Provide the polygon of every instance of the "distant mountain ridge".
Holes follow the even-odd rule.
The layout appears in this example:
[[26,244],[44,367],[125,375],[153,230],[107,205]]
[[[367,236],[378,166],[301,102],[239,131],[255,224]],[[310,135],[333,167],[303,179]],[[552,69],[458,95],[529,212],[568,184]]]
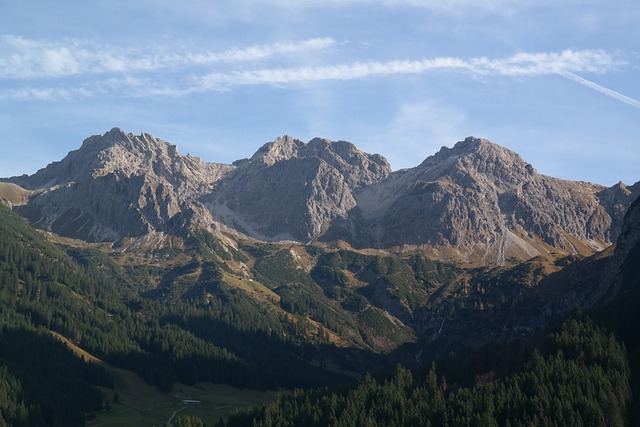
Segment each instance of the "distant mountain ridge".
[[352,190],[375,183],[392,173],[389,164],[382,156],[363,153],[352,144],[344,141],[333,141],[317,138],[306,144],[289,136],[285,136],[263,146],[248,160],[236,162],[237,168],[220,180],[213,192],[203,198],[214,218],[228,226],[260,240],[290,240],[307,242],[321,235],[328,224],[336,218],[345,218],[356,205]]
[[617,239],[625,211],[640,192],[640,182],[629,188],[622,183],[610,188],[595,184],[557,179],[540,174],[516,153],[484,139],[470,137],[450,148],[444,147],[417,167],[397,172],[377,184],[358,189],[355,194],[357,207],[344,228],[358,232],[350,237],[357,246],[389,247],[409,244],[430,246],[443,249],[456,248],[459,256],[502,261],[509,257],[524,259],[552,250],[585,253],[602,250]]
[[[418,167],[393,172],[382,155],[365,153],[349,142],[316,138],[306,143],[286,135],[262,146],[252,157],[229,164],[207,163],[191,155],[182,156],[175,146],[145,133],[137,136],[115,128],[101,136],[88,137],[79,149],[32,175],[6,179],[0,186],[0,197],[8,200],[37,227],[89,241],[116,241],[127,236],[141,236],[151,233],[181,234],[193,227],[203,227],[220,234],[225,230],[265,241],[291,240],[301,242],[342,240],[356,247],[384,249],[398,247],[426,249],[438,257],[501,262],[509,258],[526,259],[545,252],[593,253],[616,241],[626,209],[640,193],[640,182],[628,187],[622,183],[610,188],[595,184],[563,180],[542,175],[516,153],[483,139],[470,137],[425,159]],[[10,182],[27,191],[8,186]]]

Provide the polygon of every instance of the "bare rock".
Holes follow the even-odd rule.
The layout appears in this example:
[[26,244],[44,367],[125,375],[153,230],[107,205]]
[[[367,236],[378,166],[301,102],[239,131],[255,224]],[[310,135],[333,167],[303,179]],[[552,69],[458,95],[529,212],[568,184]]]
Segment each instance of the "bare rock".
[[542,175],[516,153],[484,139],[470,137],[425,159],[418,167],[393,172],[382,155],[364,153],[349,142],[316,138],[306,143],[287,135],[261,146],[251,158],[228,164],[208,163],[190,155],[182,156],[175,146],[145,133],[135,136],[115,128],[103,135],[86,138],[80,149],[70,152],[63,160],[53,163],[33,175],[6,179],[0,188],[0,196],[37,226],[67,236],[93,241],[109,241],[155,233],[184,234],[191,227],[230,231],[266,241],[291,240],[301,242],[343,240],[357,247],[385,249],[398,247],[427,251],[437,257],[503,263],[509,258],[526,259],[548,252],[591,254],[616,242],[626,210],[640,193],[640,183],[630,186],[621,183],[610,188],[585,182],[567,181]]
[[525,259],[541,253],[558,250],[570,253],[590,253],[604,249],[615,240],[621,225],[620,216],[640,189],[635,186],[617,190],[590,183],[561,180],[540,174],[516,153],[483,139],[470,137],[450,148],[445,147],[415,168],[395,172],[380,182],[357,189],[354,193],[357,207],[345,222],[337,225],[332,236],[341,236],[361,247],[390,247],[404,245],[427,245],[437,249],[454,248],[459,257],[503,262],[510,257]]
[[352,144],[342,141],[335,142],[317,138],[306,144],[289,136],[284,136],[264,145],[248,160],[236,162],[236,169],[219,182],[214,192],[202,199],[216,220],[255,238],[268,241],[291,240],[307,242],[321,235],[326,227],[336,218],[343,218],[356,204],[351,192],[357,187],[379,181],[391,172],[388,162],[382,156],[363,153]]
[[31,191],[30,203],[18,210],[37,226],[67,236],[93,241],[113,241],[125,236],[138,236],[155,231],[166,231],[186,222],[179,217],[184,212],[205,211],[194,206],[192,201],[203,193],[210,190],[214,182],[234,167],[227,165],[206,163],[195,157],[180,155],[176,147],[147,134],[135,136],[115,128],[101,136],[93,136],[85,140],[80,149],[70,152],[62,161],[53,163],[33,175],[15,178],[14,182]]

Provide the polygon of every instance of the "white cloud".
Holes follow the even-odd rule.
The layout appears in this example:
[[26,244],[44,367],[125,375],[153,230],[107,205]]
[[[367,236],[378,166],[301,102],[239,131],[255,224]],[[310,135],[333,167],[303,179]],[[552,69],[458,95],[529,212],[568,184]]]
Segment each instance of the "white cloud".
[[64,99],[69,99],[75,96],[82,95],[78,92],[74,92],[67,89],[53,88],[36,88],[26,87],[24,88],[9,90],[0,92],[0,99],[4,99],[22,101],[30,101],[34,100],[39,101],[48,101]]
[[147,72],[171,69],[181,69],[194,66],[203,66],[224,63],[236,63],[260,60],[272,57],[331,48],[336,41],[328,37],[281,43],[257,45],[217,52],[206,51],[178,53],[172,52],[166,53],[171,47],[156,47],[150,53],[141,48],[121,47],[97,44],[91,41],[73,39],[53,42],[29,39],[13,35],[0,36],[0,78],[22,79],[58,78],[86,74],[94,74],[140,72]]
[[233,49],[217,53],[208,52],[200,53],[190,53],[178,58],[181,63],[183,61],[188,63],[200,65],[208,65],[218,63],[228,63],[259,60],[274,56],[308,51],[326,49],[336,44],[334,39],[326,37],[324,38],[314,38],[298,42],[278,43],[270,45],[257,45],[244,48]]
[[191,90],[219,90],[229,86],[244,85],[259,85],[263,84],[278,85],[327,80],[352,80],[374,76],[404,74],[420,74],[429,70],[444,69],[467,69],[470,65],[462,60],[454,58],[436,58],[414,61],[410,60],[383,62],[360,62],[311,67],[311,66],[282,68],[271,68],[255,70],[223,73],[219,72],[209,74],[194,80],[194,85]]
[[271,68],[247,71],[231,72],[216,72],[194,79],[193,86],[188,90],[195,91],[219,90],[236,85],[253,85],[268,84],[277,85],[326,80],[350,80],[376,76],[404,74],[421,74],[429,71],[444,70],[462,71],[470,74],[510,76],[534,76],[556,74],[566,72],[605,72],[614,68],[618,64],[611,55],[603,51],[595,50],[576,51],[566,50],[559,53],[520,53],[504,59],[491,60],[487,58],[475,58],[468,60],[452,57],[442,57],[418,60],[404,60],[384,62],[361,62],[312,67]]
[[[336,42],[331,38],[315,38],[294,42],[257,45],[218,52],[203,52],[166,55],[135,56],[128,52],[117,52],[112,48],[103,49],[89,48],[90,42],[72,41],[65,44],[34,41],[13,36],[6,36],[0,39],[0,45],[10,46],[20,53],[0,58],[0,77],[27,80],[35,80],[46,77],[74,77],[81,80],[64,85],[65,79],[56,88],[35,88],[29,87],[0,91],[0,99],[35,100],[67,99],[102,94],[124,97],[137,97],[180,96],[198,92],[227,91],[237,86],[258,85],[286,86],[321,81],[362,79],[394,75],[418,75],[434,71],[451,71],[472,76],[517,77],[549,75],[561,75],[634,107],[640,106],[638,101],[579,77],[576,73],[605,73],[629,64],[602,50],[566,50],[559,52],[521,52],[505,58],[493,59],[482,57],[467,59],[456,57],[439,57],[415,60],[371,61],[312,66],[286,67],[273,67],[235,71],[239,64],[277,56],[330,48]],[[220,71],[197,75],[198,68],[209,65],[221,66]],[[90,76],[96,73],[106,74],[106,78],[97,81]],[[170,72],[159,74],[154,72],[163,69]]]
[[579,51],[565,50],[561,52],[518,53],[508,58],[496,60],[490,60],[486,58],[475,58],[471,62],[478,73],[495,73],[508,76],[524,76],[554,74],[565,72],[579,72],[600,73],[608,71],[621,63],[615,60],[613,56],[603,50],[585,50]]

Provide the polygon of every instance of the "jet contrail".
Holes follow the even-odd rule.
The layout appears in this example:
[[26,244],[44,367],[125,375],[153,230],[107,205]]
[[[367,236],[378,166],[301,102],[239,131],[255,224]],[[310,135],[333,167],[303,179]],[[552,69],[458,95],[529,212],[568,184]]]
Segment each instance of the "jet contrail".
[[629,97],[620,93],[597,84],[593,82],[583,78],[577,75],[567,71],[563,71],[558,73],[564,77],[574,81],[594,90],[604,94],[624,103],[637,108],[640,108],[640,101]]

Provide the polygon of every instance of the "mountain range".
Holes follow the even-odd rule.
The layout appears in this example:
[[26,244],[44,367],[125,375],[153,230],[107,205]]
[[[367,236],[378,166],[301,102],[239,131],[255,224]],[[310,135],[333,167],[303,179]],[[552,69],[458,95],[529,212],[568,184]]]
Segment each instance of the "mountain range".
[[541,254],[557,252],[586,255],[598,252],[616,241],[626,209],[640,193],[640,183],[628,186],[622,183],[609,188],[597,184],[563,180],[542,175],[516,153],[481,138],[470,137],[440,151],[413,168],[393,171],[382,155],[365,153],[349,142],[316,138],[306,143],[286,135],[261,146],[252,157],[229,164],[208,163],[189,155],[181,155],[175,146],[148,134],[134,135],[115,128],[103,135],[88,137],[79,149],[32,175],[4,179],[0,194],[38,228],[92,242],[118,241],[123,238],[156,235],[182,235],[191,228],[204,228],[221,236],[236,235],[267,242],[341,242],[358,249],[417,250],[437,258],[501,264],[510,258],[525,260]]
[[[346,386],[367,372],[384,372],[398,362],[419,371],[438,359],[448,377],[428,380],[449,399],[459,387],[501,384],[494,376],[513,372],[532,375],[544,366],[534,349],[548,356],[561,335],[540,338],[548,326],[572,314],[580,323],[563,337],[566,363],[576,375],[573,385],[594,374],[592,363],[614,364],[621,379],[628,370],[623,347],[608,337],[613,353],[602,344],[605,329],[615,332],[630,350],[628,358],[633,373],[640,369],[640,348],[636,334],[640,243],[640,183],[610,187],[543,176],[517,154],[484,139],[470,137],[425,159],[415,168],[393,171],[382,155],[365,153],[349,142],[317,138],[305,143],[287,135],[265,144],[251,157],[228,164],[204,162],[149,134],[134,135],[117,129],[85,139],[80,148],[32,175],[0,179],[0,383],[8,398],[0,401],[0,425],[84,425],[83,413],[101,409],[106,395],[115,403],[116,387],[130,403],[138,399],[127,380],[134,373],[171,399],[181,388],[215,382],[247,389]],[[131,425],[164,423],[167,417],[127,404]],[[597,403],[624,418],[629,379],[617,383],[618,398]],[[572,405],[581,417],[599,417],[593,403]],[[406,373],[383,386],[405,383],[403,394],[409,391]],[[210,425],[220,418],[218,411],[204,407]],[[602,330],[582,318],[588,309]],[[640,395],[640,381],[635,381],[633,394]],[[365,375],[361,388],[374,385]],[[525,404],[518,416],[534,410]],[[514,415],[504,408],[500,420]],[[85,356],[100,363],[85,364]],[[450,418],[459,413],[454,404]]]

